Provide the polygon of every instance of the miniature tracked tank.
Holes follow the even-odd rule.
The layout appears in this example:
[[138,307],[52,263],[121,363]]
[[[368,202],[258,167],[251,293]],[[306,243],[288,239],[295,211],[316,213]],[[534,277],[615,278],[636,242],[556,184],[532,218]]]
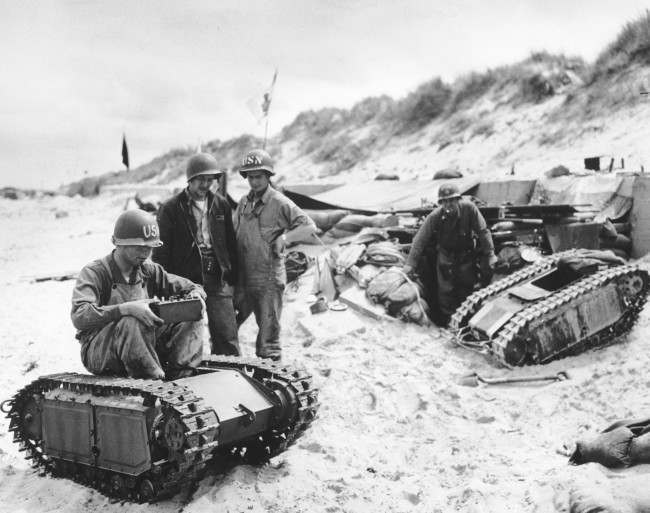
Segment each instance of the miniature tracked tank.
[[633,264],[604,263],[577,270],[565,262],[588,258],[587,253],[574,250],[549,256],[470,295],[452,316],[449,327],[454,339],[461,345],[485,352],[507,365],[541,364],[595,347],[606,345],[631,329],[647,298],[650,283],[648,272]]
[[106,495],[143,502],[151,502],[174,495],[183,485],[196,481],[209,460],[220,458],[241,458],[249,463],[263,461],[283,451],[301,435],[316,416],[319,405],[311,377],[303,371],[263,360],[213,356],[203,362],[194,376],[168,382],[106,377],[68,373],[45,376],[31,383],[1,405],[10,420],[9,429],[35,467],[57,476],[66,477],[96,488]]

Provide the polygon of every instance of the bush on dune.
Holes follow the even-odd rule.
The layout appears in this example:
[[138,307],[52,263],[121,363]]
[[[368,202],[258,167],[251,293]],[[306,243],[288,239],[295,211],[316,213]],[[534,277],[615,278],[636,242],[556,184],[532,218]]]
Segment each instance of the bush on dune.
[[634,21],[626,24],[613,42],[608,45],[595,61],[592,70],[590,84],[598,80],[616,73],[633,63],[637,62],[643,65],[650,64],[650,11],[646,11],[645,15]]
[[438,117],[444,112],[452,92],[451,88],[439,78],[435,78],[418,87],[415,91],[411,93],[398,103],[395,115],[395,121],[398,125],[398,133],[403,133],[414,132],[425,126]]

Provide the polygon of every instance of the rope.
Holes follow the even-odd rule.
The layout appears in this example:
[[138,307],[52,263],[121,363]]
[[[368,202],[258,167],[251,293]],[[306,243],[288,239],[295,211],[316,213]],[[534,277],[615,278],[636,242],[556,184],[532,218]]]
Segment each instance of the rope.
[[422,305],[418,286],[400,269],[392,269],[396,272],[402,276],[406,281],[408,283],[414,288],[416,296],[416,300],[422,314],[426,319],[427,315]]

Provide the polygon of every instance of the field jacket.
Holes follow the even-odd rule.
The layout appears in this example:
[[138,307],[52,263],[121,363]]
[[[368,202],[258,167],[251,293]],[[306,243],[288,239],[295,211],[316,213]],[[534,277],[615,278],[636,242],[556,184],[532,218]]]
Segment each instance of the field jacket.
[[[79,332],[76,338],[80,338],[85,333],[100,328],[111,322],[118,321],[122,316],[119,310],[119,305],[108,305],[114,283],[126,283],[125,279],[117,266],[112,253],[103,259],[96,260],[85,266],[80,272],[73,289],[71,317],[73,325]],[[165,298],[175,295],[186,294],[198,286],[192,281],[166,272],[160,265],[146,261],[137,271],[134,278],[134,283],[141,283],[143,288],[146,288],[148,298]]]
[[484,257],[488,257],[494,254],[494,247],[491,235],[484,218],[476,205],[463,197],[459,202],[459,210],[458,215],[449,215],[440,207],[436,208],[425,220],[414,238],[407,262],[411,267],[416,268],[426,246],[431,242],[435,242],[437,251],[444,254],[446,259],[457,263],[470,261],[476,257],[475,237],[478,241],[478,252]]
[[[201,255],[197,239],[197,224],[191,209],[191,199],[186,189],[162,204],[158,214],[158,222],[163,246],[154,249],[152,259],[163,266],[168,272],[186,277],[196,283],[203,283]],[[231,209],[226,199],[219,194],[208,193],[207,197],[209,232],[214,253],[220,269],[221,279],[231,285],[235,283],[237,276],[237,247]]]

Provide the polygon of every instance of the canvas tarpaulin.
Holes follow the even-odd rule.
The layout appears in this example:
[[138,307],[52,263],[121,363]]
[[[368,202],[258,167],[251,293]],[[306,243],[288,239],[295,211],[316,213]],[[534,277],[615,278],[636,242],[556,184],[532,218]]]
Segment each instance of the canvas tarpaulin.
[[373,181],[349,184],[312,196],[304,196],[309,205],[302,203],[298,194],[293,195],[294,202],[304,208],[318,208],[341,209],[370,214],[382,212],[414,210],[431,205],[437,202],[438,189],[444,183],[455,183],[463,195],[478,185],[478,180],[463,178],[443,181],[424,180],[420,181]]
[[533,196],[532,202],[543,202],[551,204],[588,205],[588,209],[597,213],[595,220],[601,222],[607,218],[614,219],[621,219],[632,207],[632,189],[635,177],[624,177],[613,175],[604,175],[600,174],[588,176],[565,176],[553,178],[538,179]]

